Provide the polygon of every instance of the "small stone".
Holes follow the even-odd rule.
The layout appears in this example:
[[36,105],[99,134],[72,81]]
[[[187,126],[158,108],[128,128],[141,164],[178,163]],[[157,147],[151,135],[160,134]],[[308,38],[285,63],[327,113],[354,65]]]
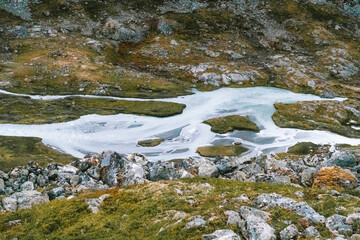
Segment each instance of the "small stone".
[[70,180],[70,185],[73,186],[77,186],[81,181],[81,177],[77,175],[73,175]]
[[351,236],[350,240],[360,240],[360,234],[355,234]]
[[205,227],[206,225],[206,221],[199,215],[191,217],[190,216],[189,220],[192,220],[186,224],[184,228],[187,229],[195,228],[200,227]]
[[296,196],[300,198],[304,198],[305,196],[305,194],[304,193],[300,191],[296,191],[295,194]]
[[360,223],[360,213],[353,213],[355,214],[351,214],[346,217],[345,223],[351,225],[352,225],[358,222]]
[[250,200],[246,194],[243,194],[238,197],[233,199],[235,201],[241,203],[249,203],[250,201]]
[[22,224],[23,221],[20,219],[16,220],[13,220],[8,222],[7,225],[7,226],[11,227],[17,225]]

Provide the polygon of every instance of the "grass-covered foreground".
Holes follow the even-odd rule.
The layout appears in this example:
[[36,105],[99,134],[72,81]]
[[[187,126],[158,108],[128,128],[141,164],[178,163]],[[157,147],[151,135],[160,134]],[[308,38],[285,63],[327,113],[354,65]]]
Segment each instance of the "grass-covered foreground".
[[30,161],[34,161],[38,163],[42,166],[44,166],[51,162],[54,162],[66,164],[71,162],[75,160],[75,158],[69,154],[61,153],[50,147],[49,147],[42,143],[40,138],[28,137],[20,137],[0,136],[0,170],[7,172],[12,168],[16,166],[22,166],[26,165]]
[[0,123],[33,124],[38,124],[62,122],[74,120],[79,118],[84,115],[91,114],[110,115],[122,113],[160,117],[165,117],[180,114],[186,106],[183,104],[169,102],[153,101],[134,101],[94,98],[72,97],[67,97],[63,99],[49,100],[37,100],[26,97],[20,97],[5,95],[0,95]]
[[[227,217],[223,214],[227,210],[233,210],[238,211],[240,206],[247,204],[236,202],[233,198],[245,193],[249,196],[250,200],[262,193],[277,193],[301,201],[306,201],[314,210],[327,217],[336,213],[335,208],[344,207],[339,214],[347,214],[354,211],[354,207],[359,206],[360,201],[351,197],[337,198],[324,194],[325,190],[309,188],[301,189],[293,186],[275,185],[264,183],[247,183],[220,179],[195,178],[179,180],[157,182],[140,185],[134,185],[118,189],[83,194],[76,198],[69,200],[55,200],[43,205],[39,205],[32,208],[11,213],[0,215],[0,239],[12,239],[16,237],[20,239],[200,239],[202,234],[214,232],[214,230],[227,228],[239,232],[236,226],[226,226]],[[282,221],[292,221],[299,229],[303,229],[299,216],[289,211],[275,208],[270,211],[272,219],[270,223],[276,230],[277,235],[286,225]],[[85,202],[85,198],[98,197],[105,193],[109,193],[110,197],[106,198],[100,207],[100,212],[96,214],[91,213]],[[202,228],[184,229],[185,224],[189,221],[188,217],[200,215],[207,221],[206,226]],[[173,219],[175,211],[184,211],[188,216],[178,224],[174,224],[177,220]],[[322,225],[317,226],[323,237],[331,237],[331,233]],[[6,222],[21,219],[23,223],[12,227],[8,226]],[[306,194],[303,199],[296,197],[295,192],[301,190]],[[221,204],[223,199],[229,199],[229,203]],[[353,195],[360,196],[360,192],[352,192]],[[159,232],[162,227],[163,231]]]

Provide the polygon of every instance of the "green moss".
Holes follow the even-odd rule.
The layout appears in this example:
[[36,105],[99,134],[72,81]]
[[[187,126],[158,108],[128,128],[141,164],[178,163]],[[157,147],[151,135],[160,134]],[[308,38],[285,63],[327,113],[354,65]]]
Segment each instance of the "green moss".
[[67,97],[63,99],[49,100],[34,100],[27,97],[20,97],[5,95],[0,95],[0,108],[1,112],[0,117],[0,123],[34,124],[52,123],[69,121],[77,119],[83,115],[92,114],[110,115],[122,113],[160,117],[165,117],[180,114],[186,106],[182,104],[168,102],[152,101],[133,101],[106,99],[94,98],[72,97]]
[[248,150],[248,149],[240,145],[232,145],[228,146],[209,146],[199,147],[197,150],[197,154],[198,152],[201,156],[208,157],[227,156],[236,156],[240,155]]
[[70,155],[59,152],[50,147],[43,144],[40,138],[26,137],[14,137],[0,136],[0,170],[5,171],[5,172],[16,166],[22,166],[26,165],[29,161],[33,161],[38,163],[42,166],[44,166],[51,162],[54,162],[66,164],[71,162],[77,159]]
[[309,142],[302,142],[298,143],[288,149],[287,153],[291,154],[300,155],[305,155],[317,150],[318,149],[322,146]]
[[143,147],[153,147],[157,146],[166,140],[164,139],[150,139],[146,140],[138,141],[138,144]]
[[222,134],[236,130],[243,130],[248,131],[259,132],[260,131],[258,127],[255,123],[250,120],[248,116],[231,115],[231,116],[213,118],[205,121],[203,122],[211,126],[211,131]]

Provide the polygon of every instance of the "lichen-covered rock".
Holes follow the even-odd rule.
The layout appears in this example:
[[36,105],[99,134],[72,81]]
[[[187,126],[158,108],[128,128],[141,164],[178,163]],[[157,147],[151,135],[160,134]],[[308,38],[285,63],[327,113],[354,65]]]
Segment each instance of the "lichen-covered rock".
[[257,240],[272,240],[276,239],[275,230],[266,222],[270,220],[270,214],[260,210],[254,208],[242,206],[239,211],[240,215],[243,220],[239,224],[242,234],[246,239]]
[[306,228],[304,232],[303,233],[304,237],[308,238],[312,238],[319,237],[320,235],[319,231],[313,226],[309,226],[311,227]]
[[56,198],[62,196],[60,195],[64,194],[64,188],[62,187],[56,187],[58,188],[51,189],[48,193],[49,199],[52,200]]
[[276,207],[278,207],[290,210],[298,214],[299,215],[304,217],[315,223],[324,223],[326,218],[318,213],[305,202],[298,202],[290,198],[284,197],[278,194],[273,193],[269,194],[264,193],[254,199],[252,203],[254,206],[263,209],[268,209]]
[[225,211],[224,214],[228,217],[227,224],[228,225],[232,225],[236,224],[237,225],[240,221],[241,220],[240,217],[239,213],[234,211],[228,210],[230,211]]
[[352,228],[350,225],[345,224],[346,218],[345,216],[341,216],[341,215],[336,214],[326,219],[326,227],[334,234],[341,234],[349,236],[350,235],[353,233]]
[[358,181],[356,177],[351,173],[339,167],[335,166],[336,167],[326,167],[322,168],[318,171],[314,180],[314,182],[313,186],[316,187],[326,187],[335,186],[347,188],[356,188],[358,185]]
[[299,232],[297,228],[293,223],[292,225],[290,225],[284,229],[280,232],[280,239],[282,240],[286,240],[297,239],[298,237]]
[[10,211],[13,212],[17,210],[17,199],[10,197],[4,197],[2,200],[2,204],[4,208],[6,211]]
[[239,236],[231,230],[225,229],[221,230],[217,230],[210,234],[208,234],[202,235],[202,240],[241,240],[240,236]]

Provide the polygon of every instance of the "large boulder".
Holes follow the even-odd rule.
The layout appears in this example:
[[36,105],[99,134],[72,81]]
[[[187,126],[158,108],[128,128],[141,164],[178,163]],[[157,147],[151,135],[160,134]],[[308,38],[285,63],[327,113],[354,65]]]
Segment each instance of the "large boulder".
[[17,192],[11,195],[11,198],[16,199],[17,203],[17,207],[18,209],[31,208],[33,205],[45,202],[49,200],[46,198],[42,199],[41,200],[42,196],[41,193],[37,191],[31,190],[32,191],[27,191]]
[[349,152],[344,152],[336,151],[338,152],[334,152],[329,159],[323,162],[322,165],[328,167],[337,166],[343,168],[352,168],[356,166],[357,165],[355,157]]
[[239,224],[242,234],[246,239],[255,240],[276,240],[275,230],[267,223],[270,219],[270,214],[260,210],[246,206],[242,206],[239,211],[240,215],[243,220]]
[[315,223],[324,223],[326,218],[318,213],[305,202],[298,202],[290,198],[284,197],[280,195],[274,193],[268,194],[265,193],[255,198],[252,204],[256,207],[263,209],[268,209],[276,207],[278,207],[290,210],[294,212],[299,215],[304,217]]

